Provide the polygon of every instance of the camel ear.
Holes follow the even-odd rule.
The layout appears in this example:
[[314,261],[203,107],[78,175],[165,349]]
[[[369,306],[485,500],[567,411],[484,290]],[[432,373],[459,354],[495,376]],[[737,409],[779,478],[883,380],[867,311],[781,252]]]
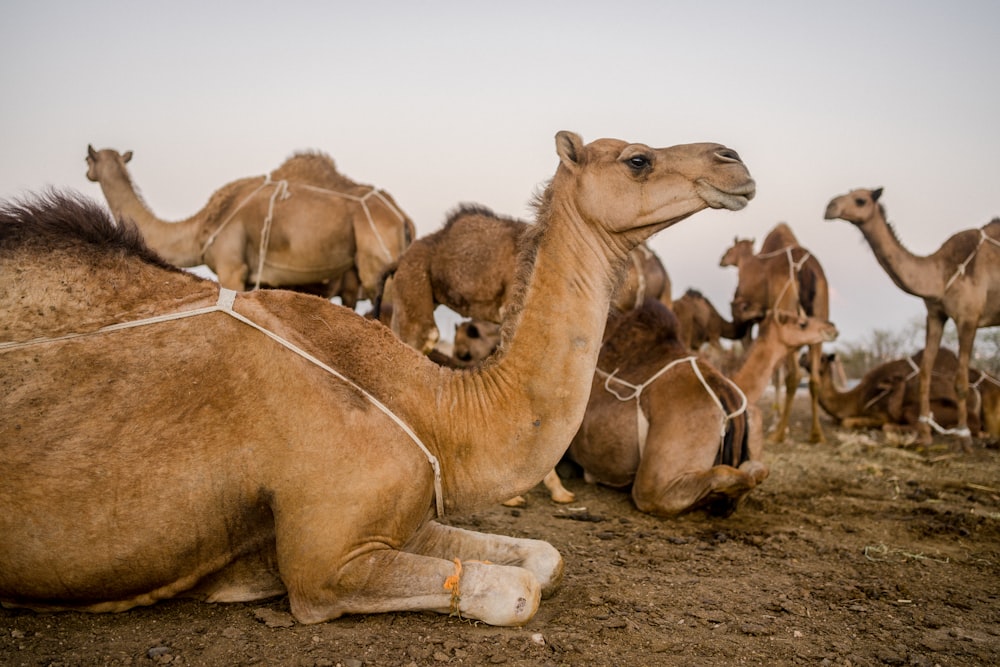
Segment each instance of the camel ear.
[[568,131],[561,131],[556,134],[556,149],[562,163],[572,170],[579,165],[582,158],[583,141],[579,134]]
[[122,156],[124,162],[127,163],[130,161],[133,155],[133,151],[126,151]]
[[874,202],[877,202],[882,194],[884,188],[880,187],[871,191],[872,198]]
[[92,159],[96,160],[97,156],[97,154],[95,150],[92,146],[93,145],[88,144],[87,150],[88,152],[88,156]]

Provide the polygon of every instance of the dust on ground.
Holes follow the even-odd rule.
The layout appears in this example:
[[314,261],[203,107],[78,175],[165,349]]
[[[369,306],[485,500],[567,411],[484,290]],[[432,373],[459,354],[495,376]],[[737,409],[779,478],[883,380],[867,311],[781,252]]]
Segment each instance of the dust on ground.
[[970,454],[956,454],[943,442],[926,450],[871,434],[842,432],[825,422],[829,443],[807,445],[807,412],[799,405],[789,441],[765,450],[772,475],[731,518],[722,519],[693,515],[666,521],[637,512],[625,493],[587,485],[578,476],[565,482],[577,495],[576,511],[550,503],[541,485],[529,494],[525,509],[497,508],[449,520],[455,525],[487,532],[546,539],[559,549],[567,562],[564,582],[525,628],[498,628],[437,614],[405,613],[347,617],[319,625],[295,624],[284,597],[253,604],[215,605],[178,600],[111,615],[0,610],[0,665],[276,665],[328,667],[463,665],[555,666],[564,665],[991,665],[1000,662],[1000,452],[980,442]]

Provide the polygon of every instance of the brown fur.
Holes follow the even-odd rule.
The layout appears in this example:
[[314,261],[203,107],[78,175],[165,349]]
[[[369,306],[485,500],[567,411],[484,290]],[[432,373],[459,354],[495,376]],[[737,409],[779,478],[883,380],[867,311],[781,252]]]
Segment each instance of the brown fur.
[[[375,195],[366,199],[372,222],[366,217],[361,203],[339,195],[362,197],[373,188],[358,184],[338,172],[331,158],[319,152],[306,152],[293,155],[271,174],[271,185],[261,177],[239,179],[220,188],[201,211],[184,221],[170,223],[157,219],[142,199],[125,165],[132,159],[131,151],[122,154],[110,149],[97,151],[88,145],[88,179],[99,183],[115,216],[129,218],[139,226],[148,244],[168,261],[183,268],[205,264],[216,273],[222,286],[239,291],[258,285],[290,288],[327,297],[338,295],[352,308],[359,295],[371,297],[383,268],[403,251],[413,237],[413,224],[404,213],[401,221],[396,214],[399,208],[388,194],[383,193],[389,205]],[[272,215],[262,270],[258,273],[267,216]],[[282,197],[277,183],[287,180],[289,197]]]
[[679,338],[689,350],[698,351],[706,344],[717,350],[721,349],[721,338],[734,340],[739,338],[733,322],[725,320],[706,297],[699,291],[689,288],[682,297],[674,301],[672,309],[678,320]]
[[[238,295],[232,310],[312,357],[303,357],[224,311],[105,332],[96,330],[110,324],[210,307],[218,302],[219,285],[123,249],[133,241],[98,245],[16,234],[3,244],[0,258],[0,602],[41,609],[119,611],[184,594],[213,601],[253,600],[288,593],[290,610],[304,624],[362,613],[417,610],[448,612],[498,625],[524,625],[536,612],[541,597],[559,585],[562,557],[550,544],[528,539],[481,534],[441,524],[432,518],[440,500],[445,512],[467,512],[525,491],[539,482],[558,461],[582,421],[617,269],[633,245],[706,207],[739,209],[753,196],[754,183],[735,153],[714,143],[657,149],[610,139],[584,144],[575,133],[561,132],[555,137],[559,164],[548,194],[554,204],[536,224],[542,231],[515,322],[496,359],[478,370],[446,370],[401,343],[388,328],[321,299],[284,290],[262,290]],[[59,215],[53,206],[111,234],[111,219],[62,199],[3,210],[0,227]],[[433,468],[414,436],[440,464],[439,494]],[[76,334],[73,338],[38,341],[37,338]]]
[[[958,366],[954,381],[958,415],[957,430],[964,431],[970,428],[966,421],[969,386],[968,371],[978,328],[1000,325],[1000,245],[1000,218],[995,219],[981,229],[968,229],[952,235],[930,256],[917,256],[905,249],[886,219],[884,206],[879,202],[883,189],[859,189],[832,199],[826,208],[825,219],[842,219],[856,225],[871,247],[876,259],[899,288],[923,299],[927,312],[925,345],[920,377],[920,415],[925,418],[930,412],[932,372],[946,322],[949,318],[955,321],[959,339]],[[932,441],[930,425],[923,422],[918,425],[919,440],[926,445]],[[960,445],[967,448],[971,443],[970,432],[959,436]],[[982,232],[991,240],[980,244]],[[963,271],[958,270],[967,261]]]

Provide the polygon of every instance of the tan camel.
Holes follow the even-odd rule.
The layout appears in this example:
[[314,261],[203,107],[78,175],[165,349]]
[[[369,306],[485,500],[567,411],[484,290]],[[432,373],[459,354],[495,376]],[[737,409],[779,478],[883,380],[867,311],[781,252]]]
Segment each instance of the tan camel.
[[884,207],[879,201],[883,188],[870,189],[859,189],[832,199],[826,208],[825,219],[842,219],[856,225],[870,245],[878,262],[900,289],[924,300],[927,312],[924,354],[921,368],[919,440],[924,444],[931,442],[930,403],[931,372],[946,322],[950,318],[955,321],[959,340],[959,364],[955,379],[959,421],[954,433],[963,447],[971,445],[971,433],[965,420],[968,391],[968,372],[977,328],[1000,325],[1000,217],[980,229],[968,229],[952,235],[930,256],[916,256],[904,248],[886,219]]
[[[922,350],[909,357],[882,363],[869,370],[854,387],[844,390],[836,385],[833,370],[838,362],[836,354],[826,354],[821,357],[820,378],[820,403],[824,410],[844,428],[878,428],[889,431],[916,431],[919,424],[920,407],[919,396],[919,374],[923,354]],[[966,420],[972,432],[995,440],[1000,438],[1000,381],[975,368],[969,368],[973,399],[969,401]],[[958,367],[958,356],[948,348],[941,348],[935,360],[931,384],[931,412],[934,422],[944,429],[951,428],[958,424],[957,399],[954,380]]]
[[[735,241],[733,246],[724,254],[720,264],[737,266],[739,278],[732,305],[734,325],[740,333],[765,314],[774,310],[798,312],[823,320],[829,320],[829,290],[824,271],[815,255],[801,246],[786,223],[779,223],[766,237],[758,254],[752,252],[752,241]],[[770,436],[773,442],[782,442],[786,436],[794,398],[799,382],[799,368],[796,350],[790,350],[783,368],[785,373],[785,400],[778,423]],[[825,438],[820,420],[820,408],[818,402],[818,379],[819,358],[822,353],[821,344],[809,345],[811,368],[809,384],[811,403],[810,442],[824,442]]]
[[[394,291],[392,328],[404,342],[428,354],[441,338],[434,320],[434,311],[441,303],[467,318],[500,324],[510,299],[519,255],[525,251],[532,225],[518,219],[499,215],[484,206],[466,204],[451,213],[441,229],[414,241],[396,264],[389,267],[383,276],[383,285],[389,277]],[[612,304],[621,309],[633,308],[638,294],[644,293],[669,303],[670,283],[665,268],[654,253],[643,242],[632,250],[625,278],[614,294]],[[380,317],[382,298],[376,297],[375,314]]]
[[721,349],[721,338],[735,340],[740,338],[733,322],[724,319],[711,302],[699,290],[689,289],[680,298],[673,301],[672,309],[678,320],[678,334],[681,341],[689,350],[698,351],[706,344],[717,350]]
[[640,511],[667,517],[701,507],[722,516],[732,513],[751,490],[766,478],[768,469],[761,459],[763,444],[760,415],[755,407],[775,366],[787,356],[787,351],[811,343],[833,340],[836,336],[835,326],[817,319],[774,312],[761,322],[761,333],[750,348],[744,364],[731,381],[689,349],[677,338],[676,319],[668,310],[650,299],[641,309],[609,319],[607,338],[602,348],[584,420],[570,446],[567,456],[582,467],[588,481],[620,488],[631,486],[632,498]]
[[215,601],[258,599],[287,592],[292,614],[308,624],[351,614],[414,610],[450,612],[496,625],[524,625],[561,579],[562,557],[543,541],[480,534],[441,524],[433,516],[488,506],[534,487],[559,460],[582,420],[613,290],[625,269],[628,251],[651,235],[707,207],[741,210],[754,194],[754,183],[736,152],[717,144],[690,144],[658,149],[607,138],[585,145],[576,133],[556,134],[558,168],[539,202],[533,252],[524,254],[516,298],[506,314],[501,348],[492,362],[476,370],[443,369],[401,342],[385,326],[318,298],[285,290],[262,290],[239,294],[171,266],[146,249],[128,220],[116,227],[98,206],[65,198],[0,208],[0,460],[5,463],[0,505],[0,602],[15,606],[117,611],[184,594]]
[[216,273],[223,288],[242,290],[262,286],[291,288],[328,297],[340,294],[347,306],[354,307],[360,287],[365,297],[372,298],[383,268],[397,258],[413,238],[413,224],[389,195],[368,185],[359,185],[338,172],[329,156],[311,152],[296,154],[267,176],[239,179],[220,188],[201,211],[180,223],[158,220],[138,193],[126,166],[133,152],[120,153],[111,149],[96,150],[88,146],[88,179],[99,183],[115,218],[128,217],[139,226],[148,244],[169,262],[182,268],[205,264]]

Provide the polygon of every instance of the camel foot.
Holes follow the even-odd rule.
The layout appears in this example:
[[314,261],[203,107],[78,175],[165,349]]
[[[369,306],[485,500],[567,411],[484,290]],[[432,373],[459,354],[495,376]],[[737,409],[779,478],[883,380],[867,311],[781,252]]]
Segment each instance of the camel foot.
[[504,506],[509,507],[525,507],[527,503],[525,498],[519,495],[500,503]]
[[571,503],[575,501],[575,495],[564,487],[556,471],[552,469],[543,480],[543,482],[550,493],[551,500],[558,503]]

